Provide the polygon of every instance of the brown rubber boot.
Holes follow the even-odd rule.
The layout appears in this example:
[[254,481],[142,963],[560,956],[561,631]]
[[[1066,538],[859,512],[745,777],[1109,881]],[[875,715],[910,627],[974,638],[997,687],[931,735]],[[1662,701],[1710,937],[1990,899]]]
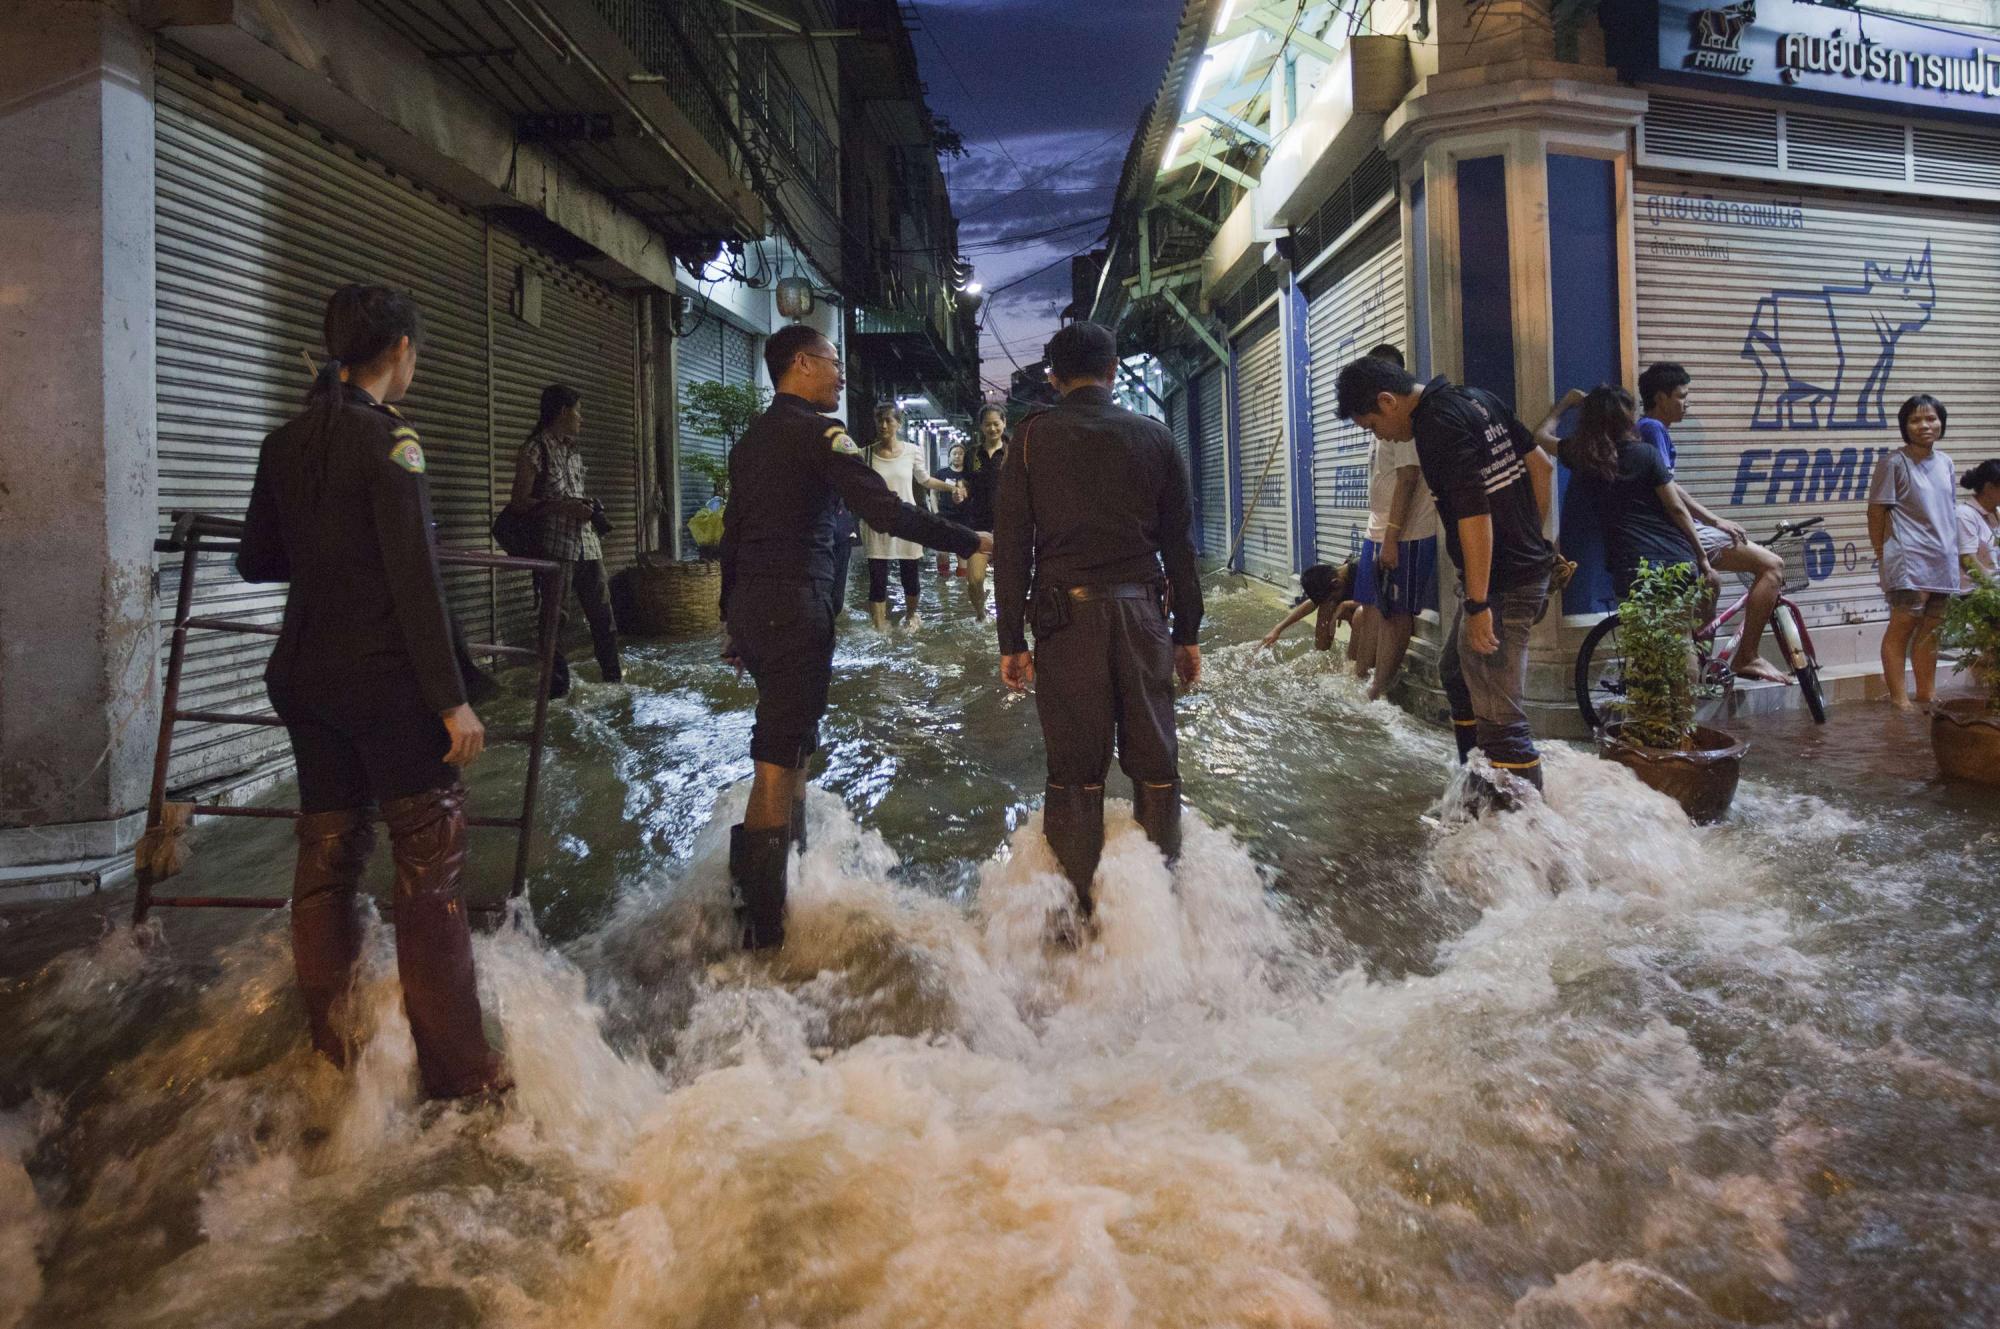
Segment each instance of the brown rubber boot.
[[346,1068],[353,1036],[347,1006],[361,945],[362,927],[358,909],[358,886],[375,844],[372,807],[303,814],[294,822],[298,847],[292,895],[291,926],[295,971],[313,1045],[337,1067]]
[[395,915],[398,969],[426,1096],[439,1099],[460,1098],[508,1087],[501,1059],[485,1039],[473,964],[469,925],[460,890],[460,878],[466,855],[465,790],[456,784],[384,803],[396,868]]
[[1177,861],[1181,847],[1181,786],[1179,781],[1152,783],[1134,781],[1134,806],[1135,818],[1149,839],[1159,848],[1170,867]]
[[1088,919],[1093,913],[1092,881],[1101,856],[1103,841],[1103,810],[1104,790],[1102,785],[1063,785],[1048,783],[1045,790],[1044,835],[1075,891],[1080,915]]

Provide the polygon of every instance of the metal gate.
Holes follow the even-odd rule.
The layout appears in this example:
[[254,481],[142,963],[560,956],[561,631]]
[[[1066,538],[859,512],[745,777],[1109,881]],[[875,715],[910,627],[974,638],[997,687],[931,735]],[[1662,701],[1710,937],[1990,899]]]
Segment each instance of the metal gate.
[[1219,363],[1198,374],[1194,379],[1197,419],[1198,484],[1200,496],[1200,522],[1199,541],[1202,554],[1218,560],[1227,552],[1231,528],[1228,509],[1226,419],[1225,404],[1226,377]]
[[1808,537],[1803,556],[1811,587],[1797,596],[1812,626],[1886,618],[1866,528],[1866,492],[1876,460],[1900,444],[1896,408],[1911,393],[1930,392],[1946,403],[1951,419],[1940,448],[1959,464],[1993,454],[2000,413],[1992,388],[2000,369],[1992,328],[2000,321],[2000,222],[1988,210],[1771,192],[1717,184],[1698,187],[1641,181],[1634,195],[1639,367],[1660,359],[1678,361],[1692,374],[1689,418],[1674,430],[1680,480],[1703,503],[1763,538],[1778,521],[1816,514],[1828,520]]
[[[547,256],[510,234],[496,230],[492,233],[493,375],[496,507],[508,501],[516,450],[536,426],[542,387],[562,382],[583,394],[584,426],[580,441],[591,495],[603,501],[613,529],[603,540],[606,572],[627,568],[636,560],[640,531],[641,437],[638,418],[638,321],[634,298]],[[526,578],[501,579],[497,585],[503,639],[523,640],[533,631],[532,588]],[[514,292],[524,272],[540,283],[539,324],[526,321],[513,307]]]
[[1250,574],[1274,581],[1287,581],[1292,574],[1291,535],[1291,467],[1286,452],[1281,330],[1275,311],[1236,340],[1235,459],[1241,490],[1233,507],[1232,537],[1240,526],[1242,567]]
[[[1368,522],[1368,485],[1372,435],[1337,416],[1336,380],[1341,367],[1385,342],[1405,350],[1405,305],[1402,252],[1394,215],[1308,276],[1307,332],[1311,365],[1309,400],[1313,429],[1312,473],[1318,557],[1331,564],[1359,555]],[[1426,491],[1419,501],[1430,502]]]
[[[489,510],[484,228],[480,221],[276,110],[163,54],[156,83],[159,501],[163,534],[175,509],[239,515],[246,509],[261,439],[300,409],[309,380],[305,355],[321,357],[323,304],[331,288],[345,281],[376,281],[410,291],[422,310],[427,334],[413,391],[400,408],[423,437],[435,507],[445,543],[485,549]],[[267,638],[206,633],[190,646],[181,687],[187,710],[260,709]],[[168,779],[175,788],[242,769],[283,751],[282,732],[189,724],[181,733]],[[195,614],[237,621],[277,622],[284,588],[246,585],[231,575],[204,579]],[[475,637],[491,631],[489,574],[473,572],[448,580],[454,607]],[[160,604],[174,605],[179,571],[163,568]]]

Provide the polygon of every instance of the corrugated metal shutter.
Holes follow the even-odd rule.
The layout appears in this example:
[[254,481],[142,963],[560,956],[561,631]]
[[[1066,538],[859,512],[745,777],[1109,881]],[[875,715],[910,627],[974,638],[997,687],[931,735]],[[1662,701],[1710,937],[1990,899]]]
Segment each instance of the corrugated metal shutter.
[[1337,418],[1336,381],[1340,368],[1385,341],[1406,350],[1402,249],[1393,217],[1385,228],[1373,230],[1312,275],[1308,284],[1308,340],[1311,365],[1309,398],[1313,427],[1313,477],[1318,558],[1327,563],[1359,556],[1368,520],[1368,471],[1371,434]]
[[[688,321],[693,324],[675,345],[677,398],[685,408],[688,387],[697,382],[726,382],[724,368],[725,327],[734,332],[712,311],[697,306],[689,308]],[[681,473],[681,520],[685,534],[685,521],[713,497],[713,489],[706,479],[682,466]],[[679,457],[705,456],[720,460],[726,455],[726,444],[719,438],[696,434],[683,427],[679,431]]]
[[1231,527],[1243,526],[1241,561],[1245,572],[1277,582],[1291,577],[1291,468],[1284,453],[1284,402],[1280,324],[1274,312],[1235,341],[1238,472],[1242,486]]
[[1184,470],[1191,478],[1194,473],[1191,443],[1191,424],[1188,407],[1189,403],[1186,388],[1176,387],[1166,393],[1164,399],[1165,416]]
[[[487,418],[483,229],[479,221],[272,108],[163,54],[157,75],[157,268],[160,512],[192,508],[238,517],[246,508],[261,439],[299,409],[308,380],[301,350],[320,357],[323,304],[331,288],[348,281],[378,282],[411,291],[422,309],[427,333],[413,390],[401,409],[423,438],[437,514],[447,542],[485,549],[491,487]],[[180,700],[187,709],[265,710],[261,677],[270,639],[199,632],[191,638]],[[283,750],[282,731],[187,725],[177,729],[170,781],[177,787],[241,770]],[[245,586],[219,559],[203,575],[199,612],[275,623],[283,606],[283,588]],[[487,577],[457,573],[450,582],[455,607],[473,634],[491,629]],[[164,566],[160,604],[170,616],[177,591],[177,564]]]
[[1198,416],[1199,483],[1201,496],[1201,548],[1204,555],[1218,560],[1227,552],[1230,528],[1228,511],[1225,412],[1225,377],[1221,366],[1217,364],[1197,375],[1194,381]]
[[[496,469],[495,504],[505,504],[510,492],[516,451],[537,424],[541,389],[552,382],[562,382],[583,393],[584,428],[581,441],[590,495],[603,502],[614,529],[603,541],[607,573],[630,566],[636,559],[642,469],[637,418],[637,309],[633,298],[495,228],[492,232],[491,279],[495,438],[502,455]],[[503,632],[517,640],[533,635],[532,585],[525,576],[511,575],[501,580],[499,594]],[[541,311],[539,327],[514,315],[512,304],[517,272],[523,268],[541,278]]]
[[723,365],[724,381],[733,384],[747,384],[755,381],[755,362],[758,351],[758,337],[731,324],[724,324],[722,329]]
[[1990,455],[2000,427],[2000,401],[1992,392],[2000,361],[1990,330],[2000,322],[2000,219],[1973,210],[1823,198],[1793,192],[1779,198],[1716,184],[1692,200],[1686,186],[1640,182],[1635,199],[1638,361],[1677,360],[1693,375],[1689,418],[1674,430],[1681,482],[1705,505],[1743,524],[1761,541],[1780,520],[1823,515],[1804,552],[1812,586],[1797,597],[1815,624],[1886,618],[1866,531],[1865,497],[1873,465],[1882,452],[1900,446],[1895,412],[1916,391],[1936,394],[1952,413],[1942,448],[1957,461]]

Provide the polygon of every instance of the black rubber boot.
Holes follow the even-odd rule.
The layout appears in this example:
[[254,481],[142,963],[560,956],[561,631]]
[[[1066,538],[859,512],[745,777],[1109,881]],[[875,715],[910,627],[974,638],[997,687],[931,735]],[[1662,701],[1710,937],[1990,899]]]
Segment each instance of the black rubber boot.
[[1177,861],[1181,846],[1181,786],[1179,781],[1156,784],[1134,781],[1134,808],[1135,818],[1149,839],[1159,848],[1170,867]]
[[602,681],[606,683],[622,683],[622,670],[616,634],[606,634],[605,640],[594,642],[594,653],[599,666]]
[[1458,761],[1460,765],[1466,764],[1471,754],[1477,747],[1477,732],[1476,721],[1453,720],[1453,724],[1458,753]]
[[805,800],[801,799],[793,801],[790,828],[790,842],[803,854],[808,846],[806,809]]
[[1046,784],[1044,835],[1076,892],[1079,913],[1087,919],[1093,912],[1092,881],[1103,850],[1103,785],[1066,785]]
[[787,881],[787,862],[791,832],[788,828],[753,830],[739,824],[731,828],[730,869],[736,897],[736,913],[746,950],[777,948],[783,944]]

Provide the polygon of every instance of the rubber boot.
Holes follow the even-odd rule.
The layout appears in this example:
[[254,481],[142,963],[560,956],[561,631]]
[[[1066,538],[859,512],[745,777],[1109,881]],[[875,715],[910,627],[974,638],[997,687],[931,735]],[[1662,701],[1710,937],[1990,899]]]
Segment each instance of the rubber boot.
[[1477,722],[1473,720],[1455,720],[1453,725],[1458,754],[1459,765],[1466,765],[1472,752],[1477,746]]
[[363,935],[357,900],[360,881],[375,844],[372,807],[300,815],[296,822],[297,856],[292,895],[291,928],[295,972],[314,1047],[338,1068],[347,1067],[352,1039],[348,1002]]
[[790,832],[791,843],[803,854],[808,847],[807,830],[806,804],[804,799],[796,799],[792,805]]
[[1181,846],[1181,786],[1178,780],[1164,783],[1134,782],[1134,807],[1135,817],[1145,834],[1160,850],[1170,868],[1177,861]]
[[1075,891],[1080,915],[1087,919],[1093,911],[1092,881],[1100,859],[1103,843],[1103,811],[1104,791],[1102,785],[1063,785],[1048,783],[1045,790],[1044,835]]
[[460,1098],[508,1087],[501,1058],[486,1041],[476,983],[468,919],[459,886],[467,849],[464,787],[455,784],[384,803],[395,864],[395,923],[398,969],[425,1092],[432,1099]]
[[740,824],[731,827],[730,870],[736,898],[736,913],[746,951],[773,948],[783,945],[787,882],[787,861],[792,833],[791,828],[752,829]]
[[604,634],[602,639],[593,641],[594,654],[600,669],[601,680],[606,683],[622,683],[622,671],[617,634],[613,631]]

